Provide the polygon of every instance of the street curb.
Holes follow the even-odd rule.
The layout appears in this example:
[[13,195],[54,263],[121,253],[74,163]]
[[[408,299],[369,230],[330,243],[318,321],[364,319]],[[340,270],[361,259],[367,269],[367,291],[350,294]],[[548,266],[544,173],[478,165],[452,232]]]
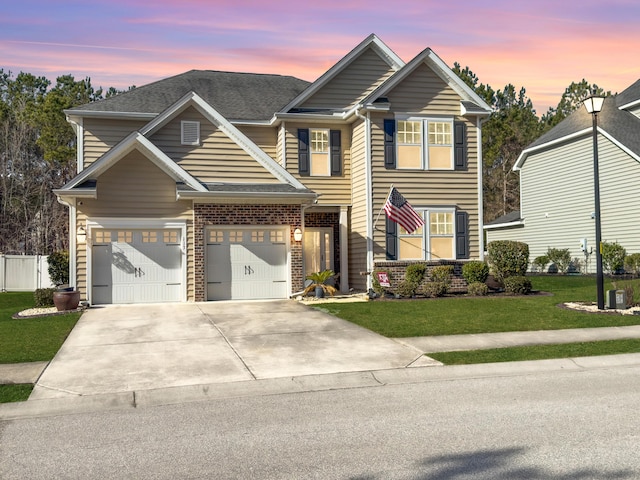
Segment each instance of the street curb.
[[66,398],[46,399],[0,404],[0,421],[139,408],[233,398],[301,393],[343,389],[379,387],[406,384],[497,377],[529,375],[539,373],[578,372],[599,369],[640,366],[640,354],[622,354],[617,355],[529,361],[435,367],[417,367],[359,372],[351,372],[255,380],[217,384],[195,385]]

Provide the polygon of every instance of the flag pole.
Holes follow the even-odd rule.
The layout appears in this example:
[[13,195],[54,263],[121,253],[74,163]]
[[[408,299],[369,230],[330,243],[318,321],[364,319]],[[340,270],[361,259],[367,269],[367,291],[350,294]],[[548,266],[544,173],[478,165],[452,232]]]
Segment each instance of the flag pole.
[[383,210],[385,205],[393,190],[394,186],[395,185],[391,184],[388,195],[387,196],[385,199],[385,203],[384,201],[383,204],[378,213],[375,221],[373,226],[373,230],[375,230],[380,216]]

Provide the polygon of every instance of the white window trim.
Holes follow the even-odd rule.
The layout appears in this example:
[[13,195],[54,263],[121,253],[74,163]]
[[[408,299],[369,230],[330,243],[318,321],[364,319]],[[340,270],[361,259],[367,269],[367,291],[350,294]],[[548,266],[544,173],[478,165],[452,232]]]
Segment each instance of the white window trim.
[[[423,260],[428,261],[441,259],[440,257],[432,258],[431,251],[431,237],[448,237],[448,235],[431,235],[430,213],[448,213],[452,215],[452,231],[451,236],[453,257],[443,259],[446,260],[452,260],[456,259],[456,208],[454,207],[418,207],[414,207],[417,212],[421,214],[425,223],[422,234],[422,249],[423,247],[422,257],[418,258],[397,258],[400,260]],[[416,237],[416,235],[401,235],[398,228],[397,239],[400,244],[402,238],[407,238]],[[399,255],[399,246],[398,244],[398,257]]]
[[[322,128],[309,128],[309,172],[310,176],[316,177],[320,177],[331,176],[331,138],[330,129]],[[322,155],[323,153],[314,152],[313,147],[313,139],[312,141],[314,131],[317,132],[325,132],[327,136],[327,150],[326,154],[327,162],[327,169],[325,173],[313,173],[313,159],[314,155]]]
[[[444,117],[422,116],[412,116],[398,115],[395,117],[396,123],[396,136],[395,141],[396,159],[399,159],[399,154],[398,147],[402,145],[414,145],[412,144],[406,144],[398,142],[397,129],[397,121],[417,121],[421,122],[421,136],[422,140],[421,149],[421,157],[422,164],[419,170],[434,171],[455,171],[454,153],[455,131],[454,118],[449,116]],[[429,161],[428,124],[430,122],[450,123],[451,129],[451,145],[450,168],[430,168]],[[401,167],[398,161],[396,169],[401,170],[418,170],[414,168]]]

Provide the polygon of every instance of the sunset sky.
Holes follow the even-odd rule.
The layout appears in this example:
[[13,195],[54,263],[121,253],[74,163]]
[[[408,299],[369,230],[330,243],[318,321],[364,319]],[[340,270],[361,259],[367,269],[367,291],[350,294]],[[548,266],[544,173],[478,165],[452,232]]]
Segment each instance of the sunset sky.
[[556,106],[566,86],[583,78],[615,93],[623,90],[640,77],[640,3],[635,0],[563,0],[520,1],[516,0],[459,1],[405,0],[397,2],[373,0],[271,1],[225,0],[112,0],[108,2],[21,0],[0,3],[0,68],[15,75],[21,71],[44,76],[54,82],[58,75],[71,74],[78,79],[90,76],[93,86],[124,88],[134,84],[138,86],[193,69],[205,69],[292,75],[312,82],[371,33],[375,33],[406,62],[428,46],[450,66],[456,61],[469,68],[484,82],[499,90],[506,85],[524,86],[539,115]]

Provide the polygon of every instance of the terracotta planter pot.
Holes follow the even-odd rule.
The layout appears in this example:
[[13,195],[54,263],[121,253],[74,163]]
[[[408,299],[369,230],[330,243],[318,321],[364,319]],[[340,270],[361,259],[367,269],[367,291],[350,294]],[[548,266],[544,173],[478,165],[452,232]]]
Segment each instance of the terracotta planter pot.
[[80,301],[80,291],[56,291],[53,295],[53,300],[56,307],[58,311],[62,311],[73,310],[77,309]]

